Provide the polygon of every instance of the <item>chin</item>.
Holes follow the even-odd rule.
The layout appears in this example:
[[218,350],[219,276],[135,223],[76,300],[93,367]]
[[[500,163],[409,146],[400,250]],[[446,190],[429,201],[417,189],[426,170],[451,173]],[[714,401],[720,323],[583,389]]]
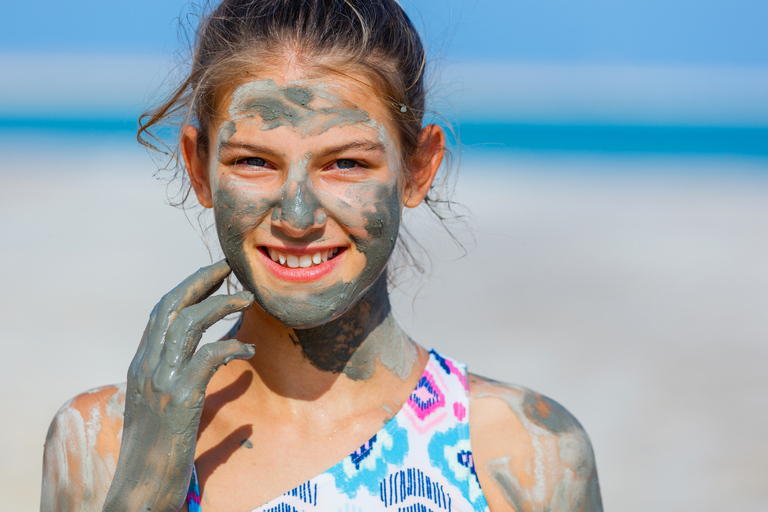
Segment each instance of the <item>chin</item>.
[[311,293],[305,292],[296,292],[285,295],[274,293],[264,286],[256,286],[257,290],[253,291],[257,302],[267,314],[278,320],[286,327],[300,329],[306,329],[320,326],[341,316],[352,307],[363,294],[357,290],[353,282],[344,283],[340,279],[337,284],[323,290]]
[[[281,278],[280,273],[268,267],[277,265],[264,251],[260,251],[252,259],[233,257],[228,259],[233,272],[245,289],[254,294],[256,303],[269,315],[288,328],[307,329],[324,325],[340,317],[358,303],[371,289],[376,288],[377,292],[383,286],[383,295],[386,296],[386,279],[383,267],[377,269],[367,266],[351,279],[345,282],[342,278],[332,279],[338,268],[319,278],[305,281],[301,279],[290,280]],[[323,264],[329,267],[342,266],[349,255],[347,251],[341,251],[338,257]],[[304,269],[282,269],[288,271],[300,271]],[[259,274],[264,269],[264,275]]]

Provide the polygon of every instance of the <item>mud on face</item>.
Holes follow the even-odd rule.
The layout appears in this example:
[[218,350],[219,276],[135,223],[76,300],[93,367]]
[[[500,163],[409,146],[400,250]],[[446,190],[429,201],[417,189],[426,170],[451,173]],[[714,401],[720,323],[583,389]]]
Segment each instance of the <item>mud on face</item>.
[[[388,169],[386,179],[373,179],[350,183],[341,190],[318,186],[311,164],[313,153],[292,159],[287,167],[285,180],[278,186],[264,187],[217,172],[217,161],[212,162],[211,175],[215,219],[220,243],[235,274],[246,289],[255,294],[257,303],[270,315],[289,327],[304,328],[318,326],[344,313],[368,291],[383,271],[397,239],[402,205],[401,192],[401,169],[397,146],[382,123],[335,88],[321,83],[297,81],[280,86],[272,79],[244,83],[233,93],[228,118],[220,127],[217,142],[216,160],[240,133],[249,134],[245,141],[258,145],[258,133],[279,129],[305,142],[328,132],[364,134],[385,152]],[[262,284],[254,273],[254,236],[258,229],[293,233],[291,242],[309,244],[321,236],[322,228],[329,220],[342,228],[357,257],[365,260],[361,271],[352,278],[337,280],[334,284],[321,287],[309,283],[286,294]],[[380,104],[380,100],[372,96],[369,100]]]

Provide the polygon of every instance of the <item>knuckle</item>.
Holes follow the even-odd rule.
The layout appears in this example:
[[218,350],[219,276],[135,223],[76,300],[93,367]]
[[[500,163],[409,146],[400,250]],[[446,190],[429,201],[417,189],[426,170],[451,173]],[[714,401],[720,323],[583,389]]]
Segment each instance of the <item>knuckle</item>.
[[196,315],[190,311],[190,308],[186,308],[179,312],[175,319],[173,323],[178,325],[186,330],[190,329],[194,324],[196,319]]
[[166,373],[158,375],[159,372],[155,372],[156,374],[147,379],[147,380],[142,387],[146,390],[147,395],[161,395],[165,394],[171,383],[172,378]]
[[228,359],[230,359],[231,354],[233,351],[230,343],[226,342],[217,342],[204,345],[199,352],[201,352],[201,366],[210,370],[215,370]]
[[221,352],[220,348],[214,344],[207,344],[202,347],[199,351],[201,354],[201,359],[205,366],[209,366],[215,363],[221,356],[220,352]]
[[158,304],[158,308],[157,317],[165,319],[176,307],[179,301],[179,299],[171,293],[165,295]]
[[168,335],[174,340],[179,341],[187,340],[196,338],[200,329],[199,320],[194,313],[183,309],[176,318],[172,324]]
[[190,409],[203,406],[202,405],[204,398],[204,393],[193,387],[183,387],[185,388],[176,389],[172,396],[171,401],[180,407],[186,409]]
[[220,318],[224,316],[230,312],[230,308],[231,306],[226,298],[221,296],[217,296],[212,298],[211,305],[210,316],[213,320],[213,318]]
[[238,310],[241,306],[233,300],[229,298],[225,298],[227,299],[221,301],[220,307],[223,312],[228,314]]

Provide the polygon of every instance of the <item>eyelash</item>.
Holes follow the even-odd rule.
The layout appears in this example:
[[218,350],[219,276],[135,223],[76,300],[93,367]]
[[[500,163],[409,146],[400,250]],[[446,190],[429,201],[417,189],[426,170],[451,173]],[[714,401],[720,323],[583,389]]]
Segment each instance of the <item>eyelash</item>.
[[[255,167],[263,167],[267,165],[267,163],[265,159],[258,157],[247,157],[236,160],[235,164],[242,164]],[[257,163],[248,163],[253,160],[257,160],[261,163],[255,164]]]
[[[343,159],[334,160],[333,164],[329,167],[337,169],[343,171],[352,171],[356,168],[367,168],[362,163],[354,159],[345,158]],[[349,167],[342,167],[339,165],[341,162],[349,163],[352,165]]]
[[[343,159],[338,159],[332,162],[326,169],[332,169],[344,172],[349,172],[353,171],[357,168],[361,168],[364,169],[369,167],[357,160],[349,158],[341,158]],[[272,167],[264,158],[258,157],[246,157],[238,159],[233,163],[236,165],[245,165],[251,167]],[[344,163],[350,165],[349,167],[342,167],[339,163]]]

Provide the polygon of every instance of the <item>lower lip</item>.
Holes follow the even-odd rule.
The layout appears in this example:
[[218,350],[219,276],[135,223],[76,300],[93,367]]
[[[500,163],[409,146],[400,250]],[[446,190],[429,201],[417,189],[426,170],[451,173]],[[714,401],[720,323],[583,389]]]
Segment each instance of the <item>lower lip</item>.
[[315,281],[325,276],[333,271],[338,265],[345,254],[347,250],[342,249],[335,257],[318,265],[304,268],[292,268],[286,267],[274,261],[260,248],[258,252],[268,270],[278,278],[287,281],[302,282]]

